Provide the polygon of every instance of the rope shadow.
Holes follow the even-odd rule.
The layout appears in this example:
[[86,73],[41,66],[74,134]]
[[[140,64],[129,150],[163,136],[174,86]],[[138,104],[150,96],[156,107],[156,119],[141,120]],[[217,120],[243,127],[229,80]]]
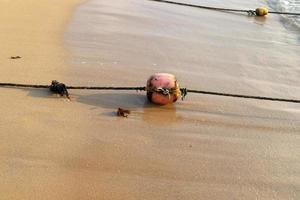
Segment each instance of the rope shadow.
[[118,108],[119,107],[126,108],[130,109],[135,108],[154,107],[154,105],[148,102],[147,98],[144,94],[134,93],[105,93],[101,92],[101,93],[89,95],[78,95],[75,98],[77,102],[82,103],[88,105],[105,108],[114,109]]
[[54,96],[52,92],[47,89],[36,89],[32,88],[34,89],[26,88],[21,88],[21,90],[22,90],[26,92],[27,92],[27,96],[33,97],[36,98],[54,98],[56,97],[55,94]]

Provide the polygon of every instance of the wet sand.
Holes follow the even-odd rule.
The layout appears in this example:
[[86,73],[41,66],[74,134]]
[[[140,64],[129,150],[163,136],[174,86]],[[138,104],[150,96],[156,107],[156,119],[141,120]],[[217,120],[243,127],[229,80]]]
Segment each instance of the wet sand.
[[[1,199],[111,199],[300,199],[300,106],[295,104],[238,99],[189,94],[185,101],[180,101],[173,105],[159,107],[148,103],[143,92],[71,91],[71,101],[51,95],[47,90],[1,88],[0,145],[0,189]],[[1,81],[40,83],[48,84],[53,78],[74,85],[143,85],[148,75],[159,70],[169,71],[176,74],[185,87],[255,94],[260,93],[271,96],[287,96],[293,98],[299,96],[299,69],[296,48],[299,44],[292,34],[279,25],[279,20],[271,18],[263,22],[256,22],[253,18],[241,17],[224,13],[211,13],[206,21],[198,20],[199,11],[173,9],[150,2],[125,1],[90,1],[79,7],[67,25],[67,20],[76,2],[69,1],[58,8],[49,1],[41,1],[23,5],[20,0],[14,2],[2,1],[0,8],[7,8],[5,16],[1,40],[7,49],[1,49]],[[224,23],[232,23],[243,37],[229,37],[232,33],[228,28],[221,34],[211,30],[214,26],[208,26],[207,21],[218,23],[220,27]],[[248,48],[252,27],[266,27],[260,30],[262,39]],[[129,108],[132,112],[128,118],[119,118],[114,115],[118,107]],[[169,18],[175,18],[178,23],[165,27]],[[265,52],[266,58],[255,53],[258,49]],[[23,56],[17,60],[7,59],[13,55]],[[228,67],[228,56],[232,56],[230,71]],[[218,47],[229,48],[233,55]],[[232,43],[221,42],[225,39],[231,38]],[[272,35],[274,43],[267,40]],[[266,51],[264,45],[271,46]],[[46,21],[45,27],[39,25]],[[65,25],[66,31],[62,40]],[[274,29],[281,32],[275,34]],[[248,51],[239,53],[241,49]]]

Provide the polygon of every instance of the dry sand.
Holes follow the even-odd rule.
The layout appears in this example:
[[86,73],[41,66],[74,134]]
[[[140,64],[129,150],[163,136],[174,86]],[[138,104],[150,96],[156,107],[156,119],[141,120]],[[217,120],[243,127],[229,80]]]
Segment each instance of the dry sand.
[[[0,40],[1,44],[0,52],[1,56],[0,65],[1,65],[0,72],[2,82],[30,82],[34,83],[37,81],[47,83],[52,79],[57,77],[57,79],[62,77],[61,75],[67,68],[65,61],[68,59],[68,53],[61,47],[61,34],[65,26],[70,15],[75,2],[80,2],[80,0],[68,0],[64,1],[54,0],[55,1],[41,0],[37,1],[33,0],[28,0],[24,1],[20,0],[13,1],[5,0],[1,0],[0,12],[1,24]],[[21,56],[23,59],[15,60],[8,59],[12,56]]]
[[[0,103],[0,200],[11,200],[47,199],[54,200],[105,199],[110,200],[133,199],[300,199],[300,120],[299,105],[293,104],[224,98],[198,95],[189,95],[186,101],[163,107],[158,107],[148,103],[143,93],[125,92],[71,91],[72,102],[57,97],[42,89],[22,89],[0,88]],[[168,48],[170,55],[177,54],[177,47],[184,47],[185,40],[181,38],[185,31],[184,27],[173,43],[169,37],[160,47],[160,36],[149,48],[141,48],[143,39],[146,47],[150,32],[139,33],[138,41],[123,35],[136,25],[158,23],[141,14],[144,20],[136,22],[131,13],[130,1],[118,1],[119,3],[100,1],[100,8],[106,8],[102,23],[110,19],[109,23],[102,26],[105,33],[103,38],[79,36],[87,27],[68,28],[73,34],[65,36],[72,54],[64,49],[61,39],[67,20],[78,1],[55,1],[51,0],[35,1],[1,1],[0,8],[1,45],[0,76],[1,81],[37,83],[49,83],[53,78],[73,84],[114,84],[116,79],[125,85],[142,85],[150,72],[154,72],[162,66],[168,66],[163,70],[174,69],[170,67],[177,62],[177,67],[174,71],[188,87],[196,87],[198,82],[205,83],[212,89],[220,85],[216,82],[208,84],[211,80],[203,75],[216,73],[219,79],[230,70],[222,69],[213,70],[210,65],[214,63],[208,56],[200,60],[191,53],[197,50],[206,55],[220,50],[214,42],[210,47],[209,32],[205,32],[207,43],[202,42],[204,50],[196,47],[191,43],[187,54],[194,59],[188,63],[191,68],[181,70],[180,65],[186,58],[184,54],[178,58],[164,56],[160,57],[159,48]],[[250,86],[238,87],[237,91],[254,93],[259,91],[269,95],[288,95],[284,92],[269,90],[262,82],[254,81],[261,89],[256,89]],[[118,106],[130,109],[133,113],[127,118],[119,118],[114,115]],[[91,38],[105,42],[96,48],[99,54],[88,52],[85,45],[94,48],[95,42],[88,43]],[[290,88],[282,82],[281,87],[291,92],[291,97],[298,96],[298,87]],[[249,60],[251,67],[255,58],[239,53],[240,63]],[[101,73],[97,74],[95,61],[100,55],[104,66],[100,67]],[[148,62],[149,66],[135,74],[131,74],[143,62]],[[200,75],[192,72],[198,69],[194,66],[198,63],[205,64]],[[291,60],[286,66],[291,68],[299,58],[291,54]],[[238,82],[237,77],[223,86],[225,90]],[[92,14],[98,3],[90,5],[85,4]],[[122,34],[114,34],[119,31],[117,21],[124,25]],[[223,51],[224,57],[217,63],[226,64],[226,56],[231,55]],[[133,27],[126,27],[127,19],[134,22]],[[16,54],[23,58],[15,60],[8,59]],[[240,74],[255,74],[241,69]],[[158,17],[157,13],[150,9],[150,15]],[[297,81],[293,74],[290,78],[290,83]],[[240,64],[232,61],[233,66],[236,70]],[[164,37],[169,28],[159,32]],[[116,66],[125,65],[128,71]],[[91,14],[86,17],[92,20],[95,16]],[[283,58],[285,53],[274,54]],[[293,52],[293,45],[286,50]],[[83,68],[87,61],[90,68]],[[116,49],[116,38],[120,46]],[[178,40],[183,44],[176,47]],[[271,68],[265,74],[275,71]],[[126,46],[128,40],[132,46]],[[235,53],[241,50],[238,46]],[[156,52],[152,60],[152,52]],[[189,36],[196,34],[191,31]],[[114,56],[121,59],[116,61]],[[155,27],[162,27],[163,23]],[[113,72],[120,72],[113,76]]]

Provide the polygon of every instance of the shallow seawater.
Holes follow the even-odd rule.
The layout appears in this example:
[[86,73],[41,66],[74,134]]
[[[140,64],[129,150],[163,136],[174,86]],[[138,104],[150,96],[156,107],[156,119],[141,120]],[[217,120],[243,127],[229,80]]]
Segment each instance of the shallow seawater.
[[[82,170],[78,185],[82,187],[79,194],[83,196],[87,194],[93,199],[163,199],[299,199],[299,166],[300,138],[299,105],[295,104],[239,99],[202,95],[188,94],[187,99],[168,106],[156,106],[147,102],[144,94],[132,92],[102,91],[73,91],[76,104],[81,110],[79,115],[82,121],[80,125],[84,133],[76,132],[81,141],[88,139],[80,156],[74,153],[71,162]],[[300,74],[299,33],[282,24],[282,17],[275,15],[264,17],[255,17],[244,14],[204,10],[143,0],[90,0],[78,8],[69,24],[64,38],[66,47],[71,53],[70,64],[66,82],[73,85],[122,86],[144,86],[148,77],[155,72],[167,72],[175,74],[183,87],[222,92],[290,98],[300,98]],[[238,9],[254,9],[260,6],[268,6],[266,1],[197,1],[184,1],[209,6],[226,7]],[[119,107],[123,107],[132,111],[127,119],[115,117],[114,112]]]
[[[300,13],[300,1],[298,0],[270,0],[266,2],[268,2],[268,5],[276,11],[285,12],[296,13]],[[297,29],[294,31],[300,31],[300,16],[298,15],[285,15],[283,16],[284,20],[283,23],[284,23],[291,28]],[[298,33],[299,35],[299,32]]]
[[[144,85],[146,80],[154,72],[170,72],[176,75],[184,87],[207,90],[248,94],[297,98],[300,94],[300,74],[299,33],[286,28],[281,22],[281,17],[277,15],[269,15],[265,17],[250,17],[244,14],[231,13],[205,10],[166,4],[150,1],[128,0],[105,1],[91,0],[77,9],[69,25],[65,36],[66,46],[74,56],[71,61],[72,67],[68,75],[71,82],[94,85]],[[226,5],[221,1],[184,1],[196,4],[229,7],[239,9],[254,9],[259,6],[267,6],[265,1],[226,1]]]

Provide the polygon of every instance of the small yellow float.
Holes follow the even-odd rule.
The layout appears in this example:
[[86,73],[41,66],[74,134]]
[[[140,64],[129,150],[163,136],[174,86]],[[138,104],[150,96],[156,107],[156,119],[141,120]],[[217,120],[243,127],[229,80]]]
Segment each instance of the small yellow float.
[[264,16],[268,14],[268,9],[263,7],[260,7],[256,9],[255,12],[257,16]]

